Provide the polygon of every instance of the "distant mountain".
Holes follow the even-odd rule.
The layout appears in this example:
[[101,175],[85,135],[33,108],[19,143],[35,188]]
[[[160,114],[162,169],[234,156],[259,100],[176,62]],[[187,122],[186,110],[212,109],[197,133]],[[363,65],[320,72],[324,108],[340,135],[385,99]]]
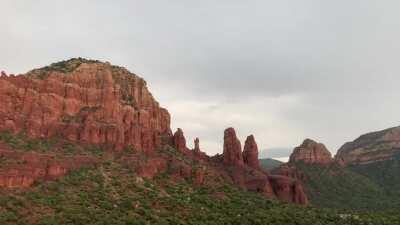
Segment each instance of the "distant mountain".
[[275,174],[290,176],[294,178],[302,180],[306,192],[312,204],[323,207],[346,209],[381,210],[392,209],[400,209],[400,157],[399,153],[400,135],[400,128],[391,128],[383,131],[375,132],[364,135],[352,142],[346,143],[339,151],[335,158],[332,158],[323,144],[308,140],[294,150],[290,158],[290,162],[282,165],[272,171]]
[[367,164],[382,161],[389,160],[394,158],[400,154],[400,127],[395,127],[384,130],[370,133],[361,136],[355,140],[351,142],[346,143],[339,149],[335,159],[342,160],[346,164],[356,165],[359,164]]
[[264,158],[266,159],[259,159],[261,168],[265,169],[266,170],[270,170],[278,167],[284,163],[282,162],[274,159],[268,158]]

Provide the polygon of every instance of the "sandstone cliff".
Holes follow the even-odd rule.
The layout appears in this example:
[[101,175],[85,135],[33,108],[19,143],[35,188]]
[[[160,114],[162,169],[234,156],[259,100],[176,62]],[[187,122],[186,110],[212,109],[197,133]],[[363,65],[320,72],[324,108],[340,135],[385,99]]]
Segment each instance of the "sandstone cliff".
[[85,142],[95,144],[104,144],[120,149],[124,146],[131,146],[136,150],[151,154],[161,143],[161,136],[171,136],[170,125],[170,116],[167,110],[160,107],[149,91],[143,79],[123,68],[96,61],[80,59],[71,59],[18,76],[1,76],[0,81],[0,130],[10,130],[14,132],[25,132],[28,136],[36,138],[61,136],[71,141]]
[[310,139],[306,139],[300,146],[296,147],[290,157],[289,162],[290,163],[302,162],[308,164],[328,164],[333,162],[331,154],[323,144],[319,143],[316,142]]
[[[15,146],[15,140],[8,138],[0,139],[0,160],[22,161],[22,164],[12,163],[0,168],[0,187],[30,187],[35,181],[53,179],[85,166],[93,166],[99,161],[103,162],[113,160],[129,167],[141,178],[152,179],[161,174],[168,174],[174,182],[183,179],[191,180],[195,186],[214,186],[217,182],[229,182],[247,190],[258,192],[266,196],[300,204],[307,204],[308,200],[300,183],[286,176],[270,176],[260,168],[258,160],[258,149],[254,136],[249,136],[245,142],[244,151],[234,129],[229,127],[224,133],[223,156],[210,157],[200,150],[200,142],[197,137],[194,142],[194,150],[187,148],[183,129],[178,129],[173,136],[170,127],[170,116],[167,110],[160,107],[147,88],[146,83],[143,79],[121,67],[97,61],[78,58],[60,62],[16,76],[3,73],[0,78],[0,134],[10,132],[15,136],[23,134],[27,142],[20,146]],[[72,143],[83,151],[65,154],[54,146],[49,146],[44,154],[37,149],[38,145],[30,145],[38,140],[49,140],[57,139],[59,145]],[[87,153],[85,146],[103,146],[100,154]],[[18,148],[22,146],[27,148],[23,151]]]
[[384,130],[370,133],[363,135],[351,142],[344,144],[338,151],[337,155],[335,156],[336,160],[341,162],[346,165],[357,164],[367,164],[391,159],[400,153],[400,127],[395,127],[388,129]]

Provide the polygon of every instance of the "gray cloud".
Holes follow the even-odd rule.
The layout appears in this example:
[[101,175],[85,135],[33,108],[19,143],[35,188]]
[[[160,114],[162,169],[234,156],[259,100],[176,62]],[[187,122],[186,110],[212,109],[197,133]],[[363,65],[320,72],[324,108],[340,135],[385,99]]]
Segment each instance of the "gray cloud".
[[400,35],[398,10],[400,2],[392,0],[381,1],[367,0],[343,0],[324,2],[316,0],[248,1],[154,1],[122,1],[114,2],[102,0],[62,1],[39,0],[34,2],[18,0],[2,0],[0,4],[2,11],[0,42],[0,68],[10,72],[19,73],[63,59],[79,56],[104,60],[124,66],[145,78],[154,94],[173,114],[173,127],[183,127],[189,139],[200,136],[204,150],[210,153],[221,152],[223,129],[227,126],[235,126],[243,141],[247,134],[254,133],[261,148],[290,148],[298,145],[307,136],[326,143],[333,153],[344,142],[353,139],[362,133],[397,125],[400,111],[396,98],[400,95],[398,56]]

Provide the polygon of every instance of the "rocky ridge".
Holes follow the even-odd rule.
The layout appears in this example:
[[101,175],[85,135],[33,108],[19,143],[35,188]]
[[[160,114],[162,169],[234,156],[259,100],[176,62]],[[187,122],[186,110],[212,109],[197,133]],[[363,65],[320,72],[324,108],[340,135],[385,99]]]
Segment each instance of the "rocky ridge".
[[[17,76],[2,73],[0,82],[0,132],[11,132],[15,135],[23,133],[31,140],[60,138],[78,145],[86,145],[90,144],[104,147],[105,151],[116,156],[106,156],[120,161],[135,170],[140,177],[151,179],[160,174],[169,173],[174,180],[189,179],[196,185],[214,185],[218,177],[222,177],[242,188],[286,201],[301,204],[307,204],[308,200],[299,182],[286,176],[270,175],[260,168],[258,162],[258,149],[253,135],[249,136],[245,143],[244,152],[234,129],[229,127],[224,133],[223,156],[210,157],[200,150],[199,138],[195,139],[193,151],[187,148],[183,130],[179,128],[173,136],[170,127],[170,116],[167,110],[160,107],[147,88],[146,83],[143,79],[121,67],[97,61],[78,58],[58,63]],[[0,168],[0,186],[9,187],[28,187],[38,180],[52,179],[83,166],[95,165],[97,160],[104,160],[105,156],[83,156],[86,154],[71,156],[58,155],[51,151],[44,156],[33,149],[26,153],[11,148],[14,143],[10,142],[5,147],[11,149],[2,154],[7,158],[27,158],[27,153],[31,159],[24,162],[22,167],[14,165],[8,168]],[[16,156],[12,156],[8,151],[15,151]]]
[[369,133],[361,136],[355,140],[351,142],[346,143],[339,149],[335,159],[341,162],[346,165],[368,164],[381,161],[389,160],[400,154],[400,127],[395,127],[380,131]]

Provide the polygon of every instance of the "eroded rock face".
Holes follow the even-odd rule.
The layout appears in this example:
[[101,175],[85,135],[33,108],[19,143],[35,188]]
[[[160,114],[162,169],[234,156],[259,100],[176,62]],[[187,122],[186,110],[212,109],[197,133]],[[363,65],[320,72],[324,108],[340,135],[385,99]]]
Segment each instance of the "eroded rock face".
[[319,143],[316,142],[310,139],[306,139],[300,146],[295,148],[289,159],[289,163],[304,162],[302,163],[313,164],[328,164],[333,162],[333,160],[331,154],[323,144]]
[[167,162],[164,158],[158,157],[154,157],[156,158],[152,158],[144,162],[140,162],[137,167],[136,170],[138,176],[143,177],[148,179],[152,179],[158,174],[164,172],[167,168]]
[[295,179],[286,176],[270,175],[260,168],[258,157],[258,148],[253,135],[251,135],[246,139],[245,146],[243,153],[241,151],[241,146],[240,142],[237,138],[235,130],[232,128],[227,128],[224,133],[224,151],[222,156],[216,156],[212,158],[216,161],[223,160],[224,167],[220,171],[226,172],[232,180],[235,185],[247,190],[260,193],[261,194],[268,197],[273,197],[287,202],[299,204],[308,204],[308,200],[300,182]]
[[181,128],[178,128],[176,132],[174,134],[173,139],[174,143],[174,147],[179,151],[183,153],[184,153],[189,150],[188,149],[186,145],[186,140],[184,136],[184,134]]
[[[31,138],[50,138],[55,136],[62,137],[74,143],[88,143],[96,145],[105,145],[111,149],[120,150],[129,145],[135,154],[116,154],[110,151],[111,157],[119,155],[119,161],[134,169],[139,180],[143,178],[153,179],[159,174],[168,173],[174,180],[191,179],[196,186],[207,185],[219,185],[227,180],[244,189],[257,192],[269,197],[273,197],[293,203],[307,204],[301,185],[286,177],[271,177],[259,168],[258,157],[258,148],[253,136],[249,136],[245,143],[244,152],[233,128],[228,128],[224,133],[223,155],[210,158],[200,150],[199,138],[195,140],[193,151],[188,150],[183,132],[180,128],[173,136],[170,127],[170,117],[167,111],[159,106],[148,90],[145,81],[123,68],[100,62],[80,59],[72,59],[18,76],[8,76],[4,73],[0,78],[0,131],[10,130],[15,133],[24,132]],[[35,153],[24,153],[6,150],[0,152],[0,157],[16,163],[0,168],[0,187],[28,187],[38,180],[54,179],[76,169],[93,164],[102,159],[82,156],[58,156]],[[169,146],[175,146],[181,153],[179,158],[168,150]],[[161,151],[154,152],[159,146]]]
[[244,165],[242,153],[241,144],[239,140],[236,135],[236,130],[235,132],[234,128],[229,128],[224,131],[224,137],[223,158],[223,163],[227,165],[242,166]]
[[28,136],[33,138],[44,137],[62,136],[71,141],[80,141],[95,144],[105,144],[120,149],[127,145],[150,154],[161,144],[160,136],[171,136],[170,125],[170,116],[166,109],[160,107],[147,88],[145,81],[141,78],[123,68],[95,61],[87,61],[80,59],[72,59],[57,67],[53,66],[31,71],[27,74],[13,77],[1,76],[0,81],[0,130],[11,130],[15,132],[25,132]]
[[306,196],[302,186],[300,182],[298,181],[285,176],[274,175],[270,175],[268,178],[273,188],[274,192],[278,199],[283,200],[287,202],[297,203],[298,204],[305,205],[309,203],[307,196]]
[[243,159],[245,164],[254,169],[260,170],[260,165],[258,157],[258,147],[256,143],[255,139],[253,135],[249,135],[251,136],[248,136],[245,142],[243,154]]
[[196,152],[201,152],[200,147],[200,142],[199,138],[195,138],[194,143],[194,149],[192,149]]
[[349,142],[345,144],[339,149],[337,154],[335,157],[336,161],[344,165],[349,165],[366,164],[393,159],[395,156],[400,154],[400,126],[380,131],[369,133],[361,136],[352,142]]
[[2,165],[0,169],[0,187],[9,188],[26,188],[31,186],[35,182],[41,180],[51,180],[63,176],[68,172],[84,167],[87,167],[96,164],[96,159],[86,156],[65,156],[61,157],[50,154],[43,154],[32,152],[24,153],[26,152],[16,152],[16,151],[0,149],[0,159],[2,159]]
[[203,185],[205,181],[205,178],[206,168],[204,167],[200,168],[197,168],[194,172],[194,185],[198,186],[202,186]]
[[302,172],[297,169],[295,165],[285,164],[284,164],[280,166],[271,171],[272,174],[280,175],[292,178],[298,180],[304,181],[306,178],[306,176]]
[[200,146],[200,142],[199,138],[195,138],[194,143],[193,155],[196,160],[202,161],[204,162],[209,161],[210,157],[204,152],[201,151]]

